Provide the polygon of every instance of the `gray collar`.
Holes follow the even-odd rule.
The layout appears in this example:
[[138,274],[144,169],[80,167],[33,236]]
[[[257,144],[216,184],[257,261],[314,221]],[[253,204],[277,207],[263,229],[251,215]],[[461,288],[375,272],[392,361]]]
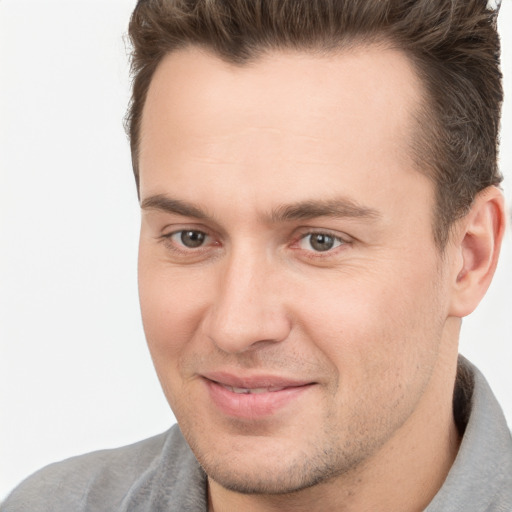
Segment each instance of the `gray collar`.
[[479,370],[462,357],[459,357],[459,369],[454,398],[454,410],[458,426],[464,433],[457,457],[442,487],[425,512],[512,512],[512,439],[503,413],[487,382]]

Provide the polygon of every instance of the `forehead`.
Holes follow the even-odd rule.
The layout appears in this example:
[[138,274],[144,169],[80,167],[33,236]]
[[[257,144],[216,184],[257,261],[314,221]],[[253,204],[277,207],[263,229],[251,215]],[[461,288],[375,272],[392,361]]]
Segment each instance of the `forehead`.
[[340,192],[350,194],[352,185],[379,186],[379,179],[407,181],[404,171],[417,174],[408,148],[416,128],[415,115],[422,98],[419,80],[409,60],[402,52],[379,46],[361,46],[340,53],[325,55],[297,52],[274,52],[241,66],[236,66],[197,48],[188,48],[166,56],[157,69],[150,86],[142,119],[140,154],[141,197],[164,192],[170,182],[191,196],[198,180],[216,186],[237,179],[240,196],[244,188],[254,196],[265,186],[264,197],[270,198],[269,184],[277,196],[286,190],[292,200],[302,200],[303,189],[313,178],[320,191],[338,182],[347,185]]
[[[316,111],[320,114],[333,107],[343,107],[345,117],[355,113],[358,118],[366,111],[372,111],[376,117],[386,106],[403,113],[395,119],[401,123],[408,114],[407,110],[419,101],[421,85],[410,61],[403,52],[382,46],[359,46],[335,53],[322,54],[298,52],[270,52],[255,60],[241,65],[227,63],[211,53],[196,47],[191,47],[168,54],[158,66],[151,82],[143,115],[143,129],[153,120],[151,108],[156,101],[158,110],[165,108],[173,111],[173,117],[184,116],[179,121],[194,120],[194,114],[203,114],[203,121],[210,121],[204,128],[219,127],[223,120],[230,123],[234,120],[227,117],[230,110],[237,112],[235,121],[244,122],[251,113],[262,121],[273,120],[273,114],[282,114],[292,121],[297,114],[297,102],[302,103],[304,115],[310,115]],[[181,129],[190,127],[187,122]],[[352,103],[353,109],[346,109]],[[323,122],[330,121],[324,117]]]

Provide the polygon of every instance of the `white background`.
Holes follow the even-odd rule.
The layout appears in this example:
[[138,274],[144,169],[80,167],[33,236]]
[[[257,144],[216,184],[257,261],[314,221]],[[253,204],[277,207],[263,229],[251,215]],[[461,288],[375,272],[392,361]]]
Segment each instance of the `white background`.
[[[156,379],[144,341],[137,300],[136,269],[138,206],[122,119],[129,96],[127,59],[123,39],[134,0],[0,0],[0,500],[25,476],[49,462],[96,449],[126,444],[166,430],[174,420]],[[477,312],[464,322],[461,350],[484,371],[512,423],[512,298],[512,236],[509,227],[498,273],[488,295]],[[512,0],[504,0],[501,23],[506,94],[502,139],[502,169],[507,177],[504,186],[509,206],[512,198]]]

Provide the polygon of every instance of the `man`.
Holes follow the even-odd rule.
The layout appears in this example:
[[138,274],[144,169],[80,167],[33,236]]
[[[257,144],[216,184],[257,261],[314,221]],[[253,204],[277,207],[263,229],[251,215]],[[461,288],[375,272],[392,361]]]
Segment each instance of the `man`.
[[83,456],[45,468],[16,489],[1,510],[187,510],[498,511],[512,510],[512,441],[502,413],[482,375],[468,362],[457,357],[460,320],[475,308],[493,278],[506,219],[496,161],[501,89],[495,16],[483,0],[317,0],[198,0],[144,0],[136,6],[129,31],[133,42],[133,99],[128,120],[134,168],[142,212],[139,264],[140,301],[146,336],[159,379],[180,427],[130,447]]

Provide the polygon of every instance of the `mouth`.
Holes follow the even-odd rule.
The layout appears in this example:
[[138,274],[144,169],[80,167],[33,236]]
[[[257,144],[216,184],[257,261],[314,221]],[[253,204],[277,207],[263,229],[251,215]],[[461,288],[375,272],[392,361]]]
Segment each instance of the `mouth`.
[[249,378],[242,378],[232,375],[223,373],[203,375],[202,377],[209,394],[210,402],[217,411],[226,416],[244,419],[255,420],[274,415],[280,411],[289,409],[299,405],[301,399],[309,390],[315,386],[315,382],[295,381],[289,379],[271,376],[261,376]]
[[252,388],[234,387],[217,383],[222,386],[226,389],[234,393],[239,394],[258,394],[275,392],[284,390],[287,387],[268,387]]

